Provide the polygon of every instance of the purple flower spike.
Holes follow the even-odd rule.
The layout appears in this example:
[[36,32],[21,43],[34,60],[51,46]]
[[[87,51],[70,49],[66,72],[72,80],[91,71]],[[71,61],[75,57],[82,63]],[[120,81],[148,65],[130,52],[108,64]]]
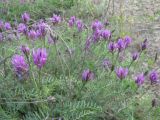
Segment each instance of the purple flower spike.
[[101,35],[103,38],[104,39],[109,39],[111,36],[111,32],[110,31],[106,29],[107,30],[103,30],[101,34]]
[[92,30],[94,31],[98,29],[101,30],[103,28],[103,24],[99,21],[97,20],[93,22],[92,25]]
[[77,27],[79,32],[81,32],[84,26],[81,20],[77,20],[76,23]]
[[124,68],[120,67],[115,70],[115,71],[118,78],[122,80],[123,79],[128,75],[128,68]]
[[85,44],[85,50],[88,51],[89,50],[91,46],[91,41],[92,43],[91,38],[92,37],[88,37]]
[[38,37],[42,38],[45,37],[46,33],[46,23],[42,22],[38,24],[38,30],[37,31]]
[[28,46],[24,45],[22,45],[21,48],[21,50],[23,54],[28,56],[30,54],[30,50]]
[[28,38],[32,40],[33,40],[37,39],[38,35],[36,31],[34,30],[30,30],[28,33]]
[[145,79],[144,74],[142,73],[138,75],[137,74],[135,81],[135,83],[139,86],[143,84]]
[[4,25],[5,30],[10,30],[11,28],[11,24],[8,22],[7,21]]
[[17,29],[19,33],[21,33],[26,34],[27,30],[27,28],[25,24],[21,23],[19,24]]
[[147,47],[147,39],[146,39],[141,43],[141,47],[142,51],[146,49]]
[[125,44],[125,48],[127,48],[131,43],[132,42],[132,38],[128,36],[125,36],[124,40]]
[[30,21],[30,14],[25,12],[25,14],[24,12],[21,16],[23,22],[26,23]]
[[118,39],[117,44],[118,51],[121,52],[124,48],[125,50],[125,44],[123,39]]
[[88,69],[87,69],[83,71],[82,76],[82,80],[85,81],[93,80],[94,78],[94,73],[92,72]]
[[116,48],[116,44],[114,42],[110,42],[108,45],[108,49],[112,54],[114,52]]
[[158,75],[157,71],[154,70],[150,72],[149,77],[149,78],[151,82],[151,84],[158,82]]
[[42,48],[38,48],[37,50],[33,50],[33,60],[35,65],[40,69],[45,65],[47,60],[47,55],[48,57],[47,52],[45,48],[40,49]]
[[51,20],[53,24],[57,24],[61,22],[61,17],[59,15],[55,15],[55,13],[52,18],[51,19]]
[[17,74],[22,74],[28,72],[29,68],[28,64],[26,62],[24,57],[20,55],[17,55],[17,54],[13,56],[11,62],[13,66],[14,70]]
[[96,29],[98,30],[94,31],[93,36],[93,42],[96,43],[100,40],[101,36],[101,30]]
[[23,22],[26,23],[30,21],[30,14],[25,12],[25,14],[24,12],[21,16]]
[[76,19],[75,15],[74,17],[73,15],[68,22],[69,26],[69,27],[73,27],[75,23]]
[[139,55],[139,54],[140,53],[136,52],[132,54],[132,60],[134,61],[138,59]]

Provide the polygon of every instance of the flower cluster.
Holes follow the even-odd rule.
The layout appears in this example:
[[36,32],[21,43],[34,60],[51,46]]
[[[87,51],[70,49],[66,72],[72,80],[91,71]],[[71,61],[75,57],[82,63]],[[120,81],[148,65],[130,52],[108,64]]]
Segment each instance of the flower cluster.
[[134,52],[132,55],[132,60],[134,61],[138,59],[139,55],[139,53],[138,52]]
[[117,44],[113,42],[111,42],[108,44],[108,48],[109,52],[114,53],[114,52],[117,48]]
[[[131,63],[129,66],[121,67],[123,66],[118,67],[117,63],[119,56],[124,54],[126,49],[131,45],[133,41],[131,37],[127,35],[122,37],[120,37],[117,39],[112,38],[112,33],[109,29],[105,28],[109,25],[109,22],[103,23],[97,20],[93,21],[91,25],[91,27],[87,27],[82,21],[74,16],[72,16],[68,21],[68,27],[72,28],[75,27],[77,28],[78,32],[85,32],[84,28],[88,29],[92,31],[87,38],[85,44],[85,51],[90,49],[92,44],[103,41],[107,43],[107,48],[110,55],[111,52],[112,56],[112,62],[111,60],[107,58],[103,60],[102,65],[105,70],[114,71],[118,79],[122,80],[129,76],[130,66],[133,63],[138,60],[142,52],[147,49],[148,42],[146,38],[140,45],[139,44],[141,51],[134,51],[131,55]],[[17,28],[12,27],[12,25],[8,22],[4,22],[0,19],[0,31],[17,30],[18,35],[23,35],[27,37],[28,39],[33,40],[43,39],[45,43],[45,38],[47,37],[48,38],[48,42],[49,44],[54,43],[58,38],[53,35],[53,33],[50,33],[50,21],[52,22],[51,26],[57,25],[57,27],[59,23],[63,22],[61,17],[62,16],[53,14],[53,17],[48,20],[51,20],[47,22],[46,20],[41,20],[29,26],[28,26],[31,19],[29,13],[26,12],[21,15],[22,22],[15,27]],[[30,55],[30,49],[27,45],[22,45],[21,48],[22,55],[14,55],[12,59],[12,64],[15,72],[18,73],[23,73],[28,71],[29,69],[28,63],[25,62],[25,56],[29,60],[28,58]],[[37,48],[39,49],[34,49],[32,53],[33,63],[39,68],[37,69],[42,69],[46,63],[47,62],[48,54],[46,49],[44,48]],[[94,73],[91,70],[87,69],[82,72],[82,80],[84,81],[88,81],[94,79],[95,77]],[[149,78],[151,82],[151,84],[159,82],[158,81],[158,73],[156,70],[152,70],[149,74]],[[135,84],[136,82],[137,86],[141,86],[144,82],[146,76],[142,73],[137,75],[136,74]],[[3,41],[4,37],[4,34],[0,33],[0,41]],[[71,53],[71,48],[67,50]],[[117,56],[116,58],[113,56]],[[26,61],[28,62],[32,62],[30,61]]]
[[92,25],[92,29],[93,31],[100,30],[103,28],[103,25],[100,21],[96,20],[92,23],[91,27]]
[[158,78],[159,76],[156,70],[152,70],[149,75],[149,78],[151,82],[151,84],[157,83],[158,82]]
[[52,18],[51,19],[51,20],[53,24],[57,24],[61,22],[61,17],[59,15],[55,15],[55,13]]
[[126,78],[126,77],[128,74],[128,68],[118,67],[120,68],[118,68],[115,70],[117,77],[121,80],[125,78]]
[[28,46],[24,45],[22,45],[21,48],[22,53],[27,56],[30,54],[30,48]]
[[4,25],[4,29],[7,30],[11,30],[11,28],[12,28],[10,23],[8,22],[7,21]]
[[22,14],[21,17],[23,22],[26,23],[30,21],[30,14],[26,12]]
[[104,26],[100,21],[96,20],[92,23],[91,27],[93,31],[93,36],[92,34],[94,43],[99,42],[97,41],[101,40],[102,37],[105,41],[106,40],[110,39],[111,35],[111,31],[107,29],[104,28]]
[[136,76],[135,83],[139,86],[143,84],[145,79],[145,77],[143,73],[142,73],[140,74],[139,74]]
[[87,69],[83,71],[82,76],[82,80],[85,81],[93,80],[94,78],[94,73],[88,69]]
[[81,20],[77,20],[76,22],[76,26],[77,26],[79,32],[81,32],[84,26]]
[[13,56],[11,62],[13,66],[14,70],[16,73],[17,74],[21,74],[21,75],[25,73],[29,70],[29,67],[25,60],[25,58],[23,56],[19,55],[17,55],[17,54]]
[[76,17],[74,16],[72,16],[69,20],[68,22],[69,26],[69,27],[73,27],[76,21]]
[[36,40],[38,36],[37,32],[34,30],[30,30],[29,32],[28,30],[27,36],[28,34],[28,38],[32,40]]
[[78,19],[74,16],[70,17],[70,18],[68,22],[69,27],[71,27],[72,28],[75,24],[77,28],[80,33],[82,31],[84,27],[84,22],[83,24],[82,20]]
[[27,27],[24,23],[20,23],[17,28],[17,31],[20,33],[26,34],[27,32]]
[[47,60],[47,55],[48,57],[46,49],[42,48],[43,49],[39,48],[37,50],[33,50],[33,53],[32,53],[34,64],[40,69],[45,65]]

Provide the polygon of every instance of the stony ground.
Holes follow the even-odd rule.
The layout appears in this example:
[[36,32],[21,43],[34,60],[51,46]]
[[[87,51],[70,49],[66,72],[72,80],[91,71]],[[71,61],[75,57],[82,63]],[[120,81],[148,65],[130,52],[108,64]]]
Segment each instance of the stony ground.
[[160,35],[159,37],[160,31],[160,0],[111,0],[115,2],[115,14],[122,14],[125,16],[126,16],[127,23],[131,25],[131,32],[134,34],[136,34],[137,39],[143,39],[147,38],[149,40],[150,44],[150,51],[153,52],[157,51],[159,54],[160,50],[159,46],[160,44]]
[[[110,2],[109,8],[107,4],[107,11],[108,15],[120,15],[125,16],[126,21],[124,22],[127,24],[126,27],[130,26],[129,27],[130,32],[132,33],[136,42],[141,42],[138,40],[143,40],[146,38],[148,39],[149,43],[148,56],[154,58],[156,53],[158,54],[158,58],[156,64],[153,66],[159,68],[160,64],[160,21],[160,0],[110,0],[109,4]],[[155,98],[160,97],[160,84],[150,86],[150,84],[146,84],[146,88],[151,92],[152,92],[155,97]],[[103,2],[106,0],[92,0],[97,4],[103,1]],[[146,65],[142,63],[142,67]]]
[[[130,30],[130,32],[134,34],[132,35],[137,39],[139,40],[147,38],[150,42],[151,48],[149,49],[153,52],[154,51],[160,52],[160,47],[159,49],[160,41],[160,35],[159,37],[160,29],[160,0],[93,0],[97,5],[101,3],[103,4],[105,3],[107,4],[103,7],[106,7],[107,11],[107,15],[120,15],[125,16],[125,23],[128,24],[127,26],[126,24],[127,28],[129,24]],[[109,3],[109,7],[108,8],[108,3]],[[109,1],[109,2],[105,2],[105,1]]]

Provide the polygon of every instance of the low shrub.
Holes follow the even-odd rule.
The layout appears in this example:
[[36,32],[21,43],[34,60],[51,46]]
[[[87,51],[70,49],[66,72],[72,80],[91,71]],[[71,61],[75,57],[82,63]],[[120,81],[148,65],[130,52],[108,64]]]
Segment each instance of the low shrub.
[[[30,18],[29,12],[25,12],[22,16],[19,25],[14,25],[4,21],[0,22],[1,57],[0,66],[1,64],[0,87],[0,119],[15,119],[37,120],[46,119],[83,120],[93,120],[112,119],[116,120],[135,119],[139,120],[152,118],[157,119],[159,115],[159,108],[157,104],[158,99],[144,86],[149,83],[152,86],[159,83],[158,78],[158,70],[151,66],[148,67],[142,66],[146,60],[146,51],[148,47],[148,40],[146,39],[139,44],[139,49],[130,49],[134,40],[129,35],[117,36],[109,22],[103,22],[96,20],[89,24],[88,24],[74,16],[68,19],[55,14],[53,17],[43,20],[35,21]],[[156,61],[156,56],[155,59],[149,59],[153,65]]]

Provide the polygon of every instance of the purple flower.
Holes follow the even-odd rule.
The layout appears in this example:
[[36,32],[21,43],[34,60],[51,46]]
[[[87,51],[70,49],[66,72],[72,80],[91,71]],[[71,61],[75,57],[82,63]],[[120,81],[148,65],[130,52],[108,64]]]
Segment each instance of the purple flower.
[[34,30],[30,30],[28,33],[28,38],[32,40],[33,40],[37,39],[38,35],[36,31]]
[[72,20],[74,23],[76,21],[76,17],[74,16],[73,16],[69,19]]
[[76,26],[77,26],[79,32],[81,32],[84,26],[81,20],[77,20],[76,22]]
[[125,48],[125,44],[123,39],[118,39],[117,44],[118,51],[120,52]]
[[115,70],[115,71],[118,78],[122,80],[123,79],[128,75],[128,68],[124,68],[120,67]]
[[47,56],[48,56],[45,48],[38,48],[37,50],[33,50],[33,55],[32,53],[33,57],[33,60],[35,65],[40,69],[45,65],[47,60]]
[[82,76],[82,80],[85,81],[93,80],[94,78],[94,73],[92,72],[88,69],[87,69],[83,71]]
[[91,45],[91,41],[92,43],[91,38],[92,37],[88,37],[85,44],[85,50],[89,50]]
[[156,83],[158,80],[158,75],[157,71],[153,70],[152,70],[149,75],[149,78],[151,82],[151,84]]
[[124,40],[125,44],[125,48],[126,48],[130,45],[128,44],[131,44],[132,40],[132,38],[128,36],[125,36]]
[[73,27],[75,23],[76,19],[76,18],[77,17],[73,16],[69,19],[68,23],[70,27]]
[[4,25],[5,30],[10,30],[11,28],[11,24],[8,22],[7,21]]
[[110,31],[106,29],[107,30],[103,30],[101,33],[102,38],[103,36],[103,39],[109,39],[111,36],[111,32]]
[[26,34],[27,30],[27,28],[25,24],[21,23],[19,24],[17,29],[19,33],[23,33]]
[[103,25],[100,21],[96,20],[92,23],[92,30],[94,31],[98,29],[101,30],[103,27]]
[[51,19],[51,20],[53,24],[57,24],[61,22],[61,17],[57,15],[54,14],[52,18]]
[[22,45],[21,47],[21,51],[24,52],[22,53],[28,56],[30,54],[30,50],[28,46],[24,45]]
[[144,74],[142,73],[138,75],[137,74],[135,81],[135,83],[139,86],[143,84],[145,79]]
[[146,49],[147,47],[147,39],[146,39],[141,43],[141,47],[142,51]]
[[30,21],[30,14],[25,12],[25,14],[24,12],[21,16],[23,22],[26,23]]
[[108,45],[108,49],[112,54],[114,52],[116,48],[116,44],[114,42],[110,42]]
[[0,29],[2,30],[4,26],[4,24],[2,20],[0,20]]
[[13,56],[11,62],[13,66],[15,72],[18,74],[26,73],[29,69],[29,67],[25,60],[25,58],[23,56],[19,55],[18,56],[17,54]]
[[138,59],[139,55],[139,53],[138,52],[134,52],[132,55],[132,60],[134,61]]
[[93,42],[95,43],[99,41],[101,37],[101,30],[98,30],[98,29],[94,31],[93,36]]
[[42,22],[41,21],[38,25],[38,29],[37,32],[39,33],[39,37],[45,37],[46,33],[46,23]]

